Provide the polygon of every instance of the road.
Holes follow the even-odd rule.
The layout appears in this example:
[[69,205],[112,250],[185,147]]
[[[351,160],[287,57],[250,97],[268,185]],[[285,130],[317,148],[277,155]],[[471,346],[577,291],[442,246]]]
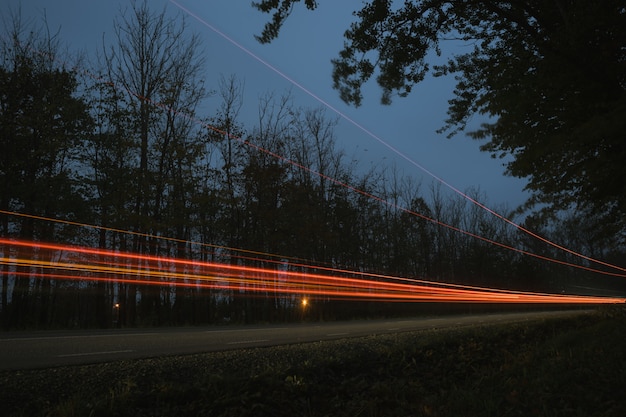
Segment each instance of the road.
[[319,341],[438,328],[497,323],[510,323],[545,318],[588,313],[588,311],[564,311],[488,314],[390,320],[356,321],[327,323],[293,324],[278,326],[233,326],[211,327],[138,329],[86,331],[13,332],[0,334],[0,370],[12,370],[42,368],[174,355],[178,355],[246,348]]

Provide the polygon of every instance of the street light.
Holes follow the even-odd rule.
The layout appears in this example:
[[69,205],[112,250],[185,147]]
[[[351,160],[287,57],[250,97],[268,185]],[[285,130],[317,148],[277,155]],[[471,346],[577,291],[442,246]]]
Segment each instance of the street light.
[[115,303],[113,306],[114,309],[113,314],[113,323],[114,327],[119,327],[120,325],[119,318],[120,320],[120,305],[119,303]]
[[302,298],[301,302],[300,319],[303,320],[304,320],[305,315],[309,302],[307,298]]

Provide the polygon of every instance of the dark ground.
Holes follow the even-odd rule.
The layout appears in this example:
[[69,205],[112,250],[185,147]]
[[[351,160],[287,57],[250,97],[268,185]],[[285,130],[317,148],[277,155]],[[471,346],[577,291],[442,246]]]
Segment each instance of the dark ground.
[[580,416],[626,416],[626,309],[614,307],[576,318],[544,320],[510,325],[478,326],[444,330],[434,330],[305,344],[120,362],[39,370],[0,372],[0,401],[3,416],[179,416],[195,415],[218,416]]

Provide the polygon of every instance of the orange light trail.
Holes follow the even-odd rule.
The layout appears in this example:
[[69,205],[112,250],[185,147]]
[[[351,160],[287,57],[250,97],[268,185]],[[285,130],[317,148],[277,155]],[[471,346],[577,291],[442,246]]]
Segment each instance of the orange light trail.
[[[283,163],[289,164],[354,192],[408,214],[453,231],[501,248],[544,261],[575,268],[603,275],[626,278],[626,268],[592,258],[559,245],[541,236],[530,231],[492,210],[459,190],[403,154],[379,137],[333,107],[320,98],[238,43],[175,1],[169,0],[182,10],[278,74],[366,133],[432,177],[482,209],[499,218],[523,232],[560,250],[580,258],[621,272],[611,272],[565,261],[531,252],[499,242],[446,223],[418,212],[408,209],[374,194],[360,189],[333,177],[324,174],[281,155],[221,129],[162,103],[150,99],[128,89],[117,85],[109,80],[105,80],[83,69],[83,72],[94,79],[105,83],[118,90],[124,90],[130,95],[153,106],[160,108],[172,114],[176,117],[182,117],[207,129],[225,136],[230,140],[235,140],[242,144],[273,157]],[[37,218],[42,220],[55,221],[143,236],[149,235],[139,232],[132,232],[51,219],[46,219],[42,217],[0,210],[2,214],[23,216]],[[239,252],[274,257],[287,258],[277,255],[241,249],[225,248]],[[204,244],[203,246],[220,247],[216,245]],[[171,241],[180,241],[173,238],[164,238]]]
[[[175,0],[168,0],[185,13],[245,53],[294,86],[302,91],[352,125],[406,161],[465,199],[499,219],[534,238],[562,251],[590,262],[620,271],[621,274],[616,273],[609,275],[625,277],[626,268],[585,255],[558,244],[516,223],[476,200],[431,171],[424,166],[408,156],[376,134],[359,123],[277,68],[208,22],[192,11]],[[405,209],[387,201],[340,182],[332,178],[328,178],[338,184],[397,208],[410,214],[413,214],[430,221],[434,220]],[[535,256],[534,254],[498,243],[447,225],[434,219],[437,224],[454,229],[460,232],[480,239],[490,243],[528,255]],[[604,273],[588,267],[579,267],[588,271]],[[554,259],[536,256],[541,259],[554,261]],[[319,173],[313,172],[318,175],[326,177]],[[278,156],[281,160],[285,158]]]
[[[464,234],[502,248],[541,260],[565,266],[571,267],[603,275],[625,278],[626,274],[601,270],[533,253],[489,239],[462,229],[447,224],[419,213],[400,207],[381,198],[343,183],[331,177],[323,176],[327,179],[353,191],[374,199],[382,203],[391,205],[395,208],[433,223],[439,226],[445,227],[459,233]],[[0,214],[31,218],[38,220],[47,221],[116,232],[146,237],[154,237],[149,234],[86,224],[77,222],[50,218],[27,214],[0,210]],[[253,255],[260,255],[272,258],[278,258],[282,260],[263,260],[263,262],[281,264],[283,259],[289,260],[292,266],[301,266],[309,269],[312,265],[301,263],[293,263],[293,261],[304,262],[301,258],[288,257],[262,252],[244,249],[239,249],[226,247],[205,243],[189,242],[208,247],[226,249],[230,251],[245,253]],[[332,272],[342,272],[334,268],[317,265],[314,268]],[[366,275],[372,277],[384,278],[386,275],[370,273],[361,273],[361,275]],[[187,242],[180,239],[165,237],[158,237],[161,239],[176,242]],[[260,260],[257,258],[247,258],[239,255],[234,257],[241,259]],[[285,159],[279,155],[271,154],[278,158]],[[323,175],[313,171],[312,172],[318,175]],[[303,169],[310,170],[309,168],[303,167]],[[247,143],[251,146],[255,147],[257,146]],[[262,148],[258,149],[267,152]]]
[[[172,1],[175,5],[194,17],[225,38],[304,91],[354,125],[443,184],[467,199],[476,205],[533,237],[559,249],[588,261],[614,269],[621,272],[610,272],[541,255],[518,248],[487,238],[398,205],[383,198],[300,164],[286,157],[264,148],[240,137],[231,134],[185,113],[176,110],[164,104],[151,100],[125,88],[121,88],[132,96],[171,113],[178,117],[184,117],[199,125],[223,135],[227,136],[229,140],[235,140],[258,151],[275,158],[283,163],[290,164],[299,169],[304,170],[354,192],[396,209],[434,224],[499,247],[505,249],[541,260],[604,275],[618,277],[626,277],[626,268],[621,267],[583,255],[548,240],[524,228],[478,202],[435,175],[391,146],[386,142],[325,102],[266,62],[247,50],[223,33],[218,31],[207,23],[176,2]],[[360,277],[359,282],[377,283],[381,280],[391,280],[409,282],[412,288],[421,283],[430,286],[439,284],[439,292],[443,291],[442,284],[421,280],[415,280],[407,278],[391,277],[380,274],[348,272],[326,267],[314,266],[315,269],[342,274],[346,273],[374,278],[378,280],[366,280]],[[120,230],[37,216],[0,210],[1,214],[24,216],[47,221],[53,221],[87,227],[120,232],[128,234],[149,236],[145,233]],[[147,273],[146,268],[135,271],[129,270],[124,274],[139,274],[145,276],[152,276],[156,274],[162,274],[161,278],[173,279],[176,285],[180,285],[176,280],[182,279],[169,272],[159,272],[157,267],[150,266]],[[226,249],[232,251],[266,256],[274,258],[294,260],[297,258],[288,257],[242,249],[227,248],[216,245],[202,244],[203,246]],[[446,288],[455,288],[461,291],[479,291],[482,295],[487,290],[483,288],[460,286],[446,284]],[[265,282],[262,278],[258,284],[249,278],[239,281],[241,285],[260,285],[262,288]],[[121,89],[111,81],[104,80],[84,70],[87,75],[110,85],[116,89]],[[500,290],[492,290],[502,294],[521,294],[536,295],[531,293],[522,293]],[[206,277],[191,277],[185,272],[185,279],[202,280]],[[261,260],[266,263],[283,263],[279,260]],[[298,263],[298,267],[309,268],[313,266]],[[160,237],[158,238],[173,241],[180,241],[179,239]],[[94,273],[93,264],[87,271]],[[220,279],[225,280],[225,274],[221,272]],[[237,282],[237,278],[231,277],[231,283]],[[335,286],[339,277],[333,276]],[[269,269],[254,272],[261,274]],[[367,291],[371,291],[378,286],[374,285]],[[120,271],[111,270],[107,273],[116,273]],[[73,249],[85,254],[86,249],[82,252],[77,248]],[[222,263],[222,267],[231,266]],[[460,299],[456,301],[473,301]],[[324,278],[318,277],[321,283]],[[142,283],[148,284],[153,283],[146,281]],[[168,262],[177,264],[170,259]],[[143,255],[133,255],[139,258]],[[244,259],[241,255],[236,258]],[[325,295],[331,295],[328,291]],[[304,283],[299,283],[304,287]]]
[[[8,266],[3,270],[3,274],[29,278],[75,280],[87,282],[111,282],[166,286],[174,286],[228,290],[259,294],[289,295],[384,301],[431,302],[530,303],[587,304],[625,303],[626,298],[600,297],[524,292],[455,285],[383,275],[366,275],[353,271],[336,269],[333,274],[310,273],[272,268],[255,267],[144,255],[56,244],[36,243],[0,238],[0,244],[5,247],[5,256],[0,257],[0,264]],[[33,258],[22,258],[6,254],[24,252],[25,248],[32,251]]]

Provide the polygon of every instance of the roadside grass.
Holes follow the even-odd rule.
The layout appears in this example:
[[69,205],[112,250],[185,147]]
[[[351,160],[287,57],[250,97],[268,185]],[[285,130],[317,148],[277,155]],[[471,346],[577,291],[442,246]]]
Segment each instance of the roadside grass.
[[584,416],[626,416],[626,312],[622,306],[572,318],[523,322],[515,324],[463,327],[285,346],[38,370],[0,373],[0,400],[3,415],[14,416],[46,415],[53,416],[164,416],[187,415],[225,416]]

